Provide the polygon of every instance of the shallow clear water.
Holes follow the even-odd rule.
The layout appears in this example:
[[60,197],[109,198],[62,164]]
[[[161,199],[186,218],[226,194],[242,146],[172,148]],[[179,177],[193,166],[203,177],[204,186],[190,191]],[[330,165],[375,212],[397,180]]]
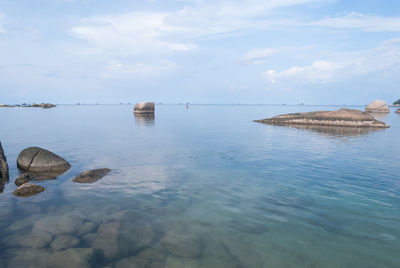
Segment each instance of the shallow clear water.
[[[47,110],[28,108],[0,109],[1,125],[0,138],[10,166],[10,179],[0,196],[0,267],[45,267],[56,252],[55,239],[60,236],[71,235],[76,242],[64,248],[95,248],[89,262],[94,267],[250,267],[400,267],[400,140],[400,115],[392,113],[379,119],[391,125],[389,129],[368,132],[337,129],[310,130],[259,124],[251,121],[284,113],[317,110],[332,110],[338,107],[284,106],[236,106],[194,105],[187,109],[182,105],[157,105],[155,118],[134,117],[133,107],[126,105],[62,106]],[[19,174],[15,162],[20,151],[29,146],[44,147],[71,162],[72,168],[55,180],[36,182],[46,188],[44,192],[29,198],[13,197],[14,179]],[[70,180],[81,171],[102,167],[112,168],[112,173],[93,184],[77,184]]]

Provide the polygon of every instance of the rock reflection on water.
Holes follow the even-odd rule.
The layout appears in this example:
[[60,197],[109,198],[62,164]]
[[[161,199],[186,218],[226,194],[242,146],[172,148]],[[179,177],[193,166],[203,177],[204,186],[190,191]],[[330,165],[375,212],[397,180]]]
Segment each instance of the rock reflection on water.
[[274,126],[290,127],[298,129],[302,129],[307,130],[314,132],[315,132],[329,136],[339,136],[346,137],[357,136],[367,134],[371,132],[384,130],[383,128],[379,128],[359,127],[343,127],[331,126],[311,125],[293,124],[289,124],[287,125],[276,125]]
[[154,113],[146,113],[142,114],[134,113],[135,120],[135,124],[139,126],[154,126],[155,118],[155,117]]

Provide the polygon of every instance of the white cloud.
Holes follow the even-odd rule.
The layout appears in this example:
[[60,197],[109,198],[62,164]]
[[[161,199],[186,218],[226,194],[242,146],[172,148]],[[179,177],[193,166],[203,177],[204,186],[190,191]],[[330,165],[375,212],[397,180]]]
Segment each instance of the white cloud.
[[339,16],[330,18],[327,18],[313,22],[312,22],[307,25],[321,26],[337,28],[346,29],[353,29],[371,32],[380,32],[391,31],[396,32],[400,31],[400,17],[383,17],[371,15],[367,15],[354,12],[352,12],[343,16]]
[[386,74],[391,74],[397,70],[400,63],[400,38],[384,42],[376,48],[364,51],[347,53],[337,53],[333,55],[328,59],[314,61],[311,65],[301,66],[293,66],[283,71],[279,71],[272,69],[266,71],[262,74],[270,83],[311,84],[323,84],[346,80],[351,78],[374,74],[374,73],[383,72]]
[[268,57],[279,53],[286,49],[284,48],[264,48],[260,49],[255,49],[248,52],[242,57],[242,61],[251,63],[256,64],[264,63]]
[[0,34],[3,33],[5,33],[6,32],[3,26],[3,20],[4,16],[1,12],[0,15]]

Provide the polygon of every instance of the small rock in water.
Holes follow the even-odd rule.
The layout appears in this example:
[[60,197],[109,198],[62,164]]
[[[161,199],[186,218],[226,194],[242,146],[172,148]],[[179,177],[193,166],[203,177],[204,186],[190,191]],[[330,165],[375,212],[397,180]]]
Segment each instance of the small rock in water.
[[110,259],[111,259],[117,256],[118,252],[118,233],[120,225],[120,223],[116,221],[112,221],[112,222],[103,223],[99,228],[97,236],[92,246],[93,249],[98,250],[102,252],[105,258]]
[[369,104],[365,109],[365,112],[371,113],[389,113],[390,111],[390,110],[386,102],[382,100],[375,100]]
[[17,164],[19,168],[23,170],[32,172],[45,173],[49,172],[62,174],[72,166],[66,161],[66,160],[55,154],[47,150],[37,147],[31,147],[23,150],[19,155],[17,160]]
[[79,239],[76,238],[70,235],[59,235],[61,236],[57,236],[51,244],[51,248],[57,251],[74,247],[79,244]]
[[25,183],[29,182],[30,177],[29,174],[23,174],[19,176],[18,176],[15,181],[15,185],[18,186],[20,186],[24,184]]
[[24,183],[16,189],[13,193],[16,196],[28,197],[39,193],[44,191],[45,189],[41,186],[35,184],[29,183]]
[[190,234],[183,232],[173,232],[169,231],[163,238],[161,242],[162,246],[167,249],[171,253],[181,257],[190,258],[197,258],[201,256],[202,252],[202,243],[200,237]]
[[79,183],[93,183],[100,179],[109,173],[111,170],[107,168],[102,168],[100,169],[96,169],[85,171],[76,176],[72,181]]
[[58,268],[86,268],[93,267],[94,257],[94,250],[89,248],[71,248],[66,250],[53,253],[48,260],[47,267]]

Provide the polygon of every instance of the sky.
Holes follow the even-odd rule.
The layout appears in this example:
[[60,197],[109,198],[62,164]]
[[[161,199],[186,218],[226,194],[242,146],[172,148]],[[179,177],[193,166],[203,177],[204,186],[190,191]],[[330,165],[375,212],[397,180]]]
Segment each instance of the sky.
[[218,1],[202,0],[34,0],[0,0],[0,102],[9,104],[39,102],[66,103],[112,103],[146,101],[169,103],[189,103],[310,104],[366,104],[375,99],[382,99],[390,103],[400,98],[400,0],[222,0]]

